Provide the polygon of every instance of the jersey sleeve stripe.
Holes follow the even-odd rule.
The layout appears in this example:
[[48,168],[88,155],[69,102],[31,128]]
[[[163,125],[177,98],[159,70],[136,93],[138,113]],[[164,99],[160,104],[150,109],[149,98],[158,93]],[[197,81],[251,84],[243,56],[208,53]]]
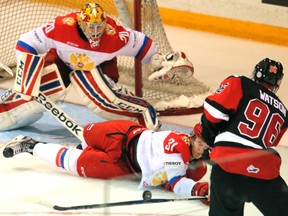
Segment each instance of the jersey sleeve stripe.
[[36,55],[38,54],[36,50],[32,47],[24,42],[19,40],[16,45],[16,48],[18,51],[31,53],[35,55]]
[[169,180],[169,184],[173,187],[182,177],[183,179],[183,176],[177,176],[173,177],[173,178]]
[[140,49],[136,56],[136,58],[140,59],[141,60],[143,59],[149,50],[152,44],[152,40],[148,37],[146,35],[143,43],[143,44]]
[[204,107],[208,113],[212,116],[217,119],[220,119],[225,121],[229,121],[229,116],[226,114],[220,111],[213,107],[208,103],[205,100],[204,105]]

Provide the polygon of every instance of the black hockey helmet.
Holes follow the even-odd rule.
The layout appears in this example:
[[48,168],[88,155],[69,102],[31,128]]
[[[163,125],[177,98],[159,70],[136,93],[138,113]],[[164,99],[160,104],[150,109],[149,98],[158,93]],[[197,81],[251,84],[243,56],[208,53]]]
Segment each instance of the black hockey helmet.
[[280,86],[281,82],[282,79],[284,75],[283,71],[283,67],[281,63],[275,61],[268,58],[265,58],[256,65],[252,74],[252,78],[259,83],[269,87],[271,87],[273,92],[276,92]]

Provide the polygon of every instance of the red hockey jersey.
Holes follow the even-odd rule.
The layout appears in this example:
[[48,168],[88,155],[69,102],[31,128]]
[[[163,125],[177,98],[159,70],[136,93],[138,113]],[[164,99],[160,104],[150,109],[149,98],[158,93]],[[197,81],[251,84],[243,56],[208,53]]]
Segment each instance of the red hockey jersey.
[[288,126],[287,109],[275,94],[252,80],[244,76],[231,76],[224,80],[214,94],[206,98],[204,104],[204,113],[202,117],[203,129],[203,137],[214,146],[210,156],[211,160],[219,164],[225,171],[257,178],[266,179],[272,179],[279,176],[279,172],[281,163],[281,158],[275,149]]

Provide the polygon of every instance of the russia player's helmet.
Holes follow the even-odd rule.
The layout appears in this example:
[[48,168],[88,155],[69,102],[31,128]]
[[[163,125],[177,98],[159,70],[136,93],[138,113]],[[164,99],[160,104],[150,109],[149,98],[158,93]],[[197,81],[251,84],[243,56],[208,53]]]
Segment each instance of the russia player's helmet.
[[256,65],[252,74],[252,79],[261,84],[267,87],[273,91],[273,92],[277,92],[280,86],[282,79],[284,75],[283,71],[283,67],[281,63],[275,61],[268,58],[265,58]]
[[193,129],[190,134],[192,138],[194,136],[198,137],[201,141],[205,141],[204,140],[202,136],[202,125],[199,123],[198,123],[194,125]]
[[99,46],[101,36],[102,36],[106,28],[106,14],[103,9],[99,4],[95,3],[88,3],[83,7],[77,15],[77,21],[82,31],[89,41],[91,47],[93,48]]
[[201,157],[206,159],[210,159],[209,158],[210,149],[208,145],[204,140],[202,134],[202,124],[200,123],[198,123],[194,125],[193,129],[190,134],[191,138],[190,153],[193,158],[194,159],[198,159]]

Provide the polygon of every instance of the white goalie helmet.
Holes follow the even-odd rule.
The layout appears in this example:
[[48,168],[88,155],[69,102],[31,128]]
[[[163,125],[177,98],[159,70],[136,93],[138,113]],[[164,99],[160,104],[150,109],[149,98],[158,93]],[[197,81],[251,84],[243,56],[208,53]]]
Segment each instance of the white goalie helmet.
[[106,28],[106,14],[103,9],[99,4],[95,3],[87,3],[81,10],[77,15],[77,20],[80,27],[84,34],[87,38],[89,41],[91,47],[94,48],[99,46],[101,36],[102,36]]

